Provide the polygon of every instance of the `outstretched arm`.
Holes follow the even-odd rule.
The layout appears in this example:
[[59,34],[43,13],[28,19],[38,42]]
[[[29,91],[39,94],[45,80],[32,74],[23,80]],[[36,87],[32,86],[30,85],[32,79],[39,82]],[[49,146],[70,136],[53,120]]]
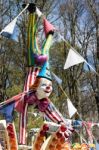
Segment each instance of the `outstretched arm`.
[[13,96],[13,97],[6,100],[0,103],[0,110],[3,106],[10,105],[12,103],[16,102],[20,100],[23,94],[24,93],[20,93],[20,94]]
[[53,122],[58,123],[56,124],[60,124],[65,127],[66,127],[66,132],[65,130],[66,135],[66,139],[67,138],[71,135],[74,130],[72,126],[72,125],[69,124],[69,126],[65,119],[62,115],[56,108],[52,102],[49,102],[49,104],[45,111],[44,112],[48,119],[52,121]]
[[52,102],[50,102],[46,110],[45,109],[45,114],[49,120],[50,120],[54,122],[59,124],[60,123],[65,121],[62,115],[56,108]]

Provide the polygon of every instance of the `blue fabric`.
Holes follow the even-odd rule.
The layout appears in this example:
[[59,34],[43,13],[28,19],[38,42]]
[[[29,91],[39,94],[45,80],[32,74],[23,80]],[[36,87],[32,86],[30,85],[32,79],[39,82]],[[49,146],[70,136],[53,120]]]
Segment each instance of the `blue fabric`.
[[11,34],[8,32],[4,32],[4,31],[0,34],[3,36],[7,38],[15,41],[18,42],[17,36],[14,28],[14,32]]
[[46,62],[45,62],[41,69],[41,70],[38,76],[37,77],[45,78],[49,80],[53,80],[51,78],[51,74],[49,69],[49,65],[48,61]]
[[99,141],[97,142],[96,140],[96,150],[99,150]]
[[73,120],[73,127],[76,128],[82,127],[82,121],[78,120]]
[[13,116],[14,104],[16,103],[10,103],[10,104],[3,106],[0,108],[0,113],[3,114],[4,117],[7,122],[12,122],[13,120]]

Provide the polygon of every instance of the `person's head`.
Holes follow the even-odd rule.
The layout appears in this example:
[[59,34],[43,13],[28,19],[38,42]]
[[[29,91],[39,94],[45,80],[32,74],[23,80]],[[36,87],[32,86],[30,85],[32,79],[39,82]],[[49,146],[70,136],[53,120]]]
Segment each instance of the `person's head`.
[[36,78],[35,82],[34,83],[30,88],[32,90],[36,91],[36,96],[37,94],[38,99],[40,99],[44,98],[49,97],[52,91],[52,84],[51,80],[49,80],[46,78]]

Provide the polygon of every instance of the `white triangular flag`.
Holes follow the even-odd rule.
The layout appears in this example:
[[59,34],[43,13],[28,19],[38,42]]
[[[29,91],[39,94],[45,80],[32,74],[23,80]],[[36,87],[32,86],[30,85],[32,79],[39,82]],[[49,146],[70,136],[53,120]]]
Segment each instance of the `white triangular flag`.
[[2,31],[3,32],[9,32],[11,35],[13,32],[16,24],[17,18],[16,18],[8,24]]
[[14,31],[17,19],[16,17],[15,19],[8,24],[1,32],[1,36],[2,35],[10,39],[12,39],[16,40],[14,37]]
[[69,113],[70,119],[77,111],[77,110],[74,106],[70,100],[71,99],[67,99],[67,104]]
[[52,74],[54,78],[59,85],[62,84],[62,80],[52,72]]
[[42,13],[36,6],[36,12],[39,18],[40,16],[41,18]]
[[85,62],[85,59],[78,53],[71,48],[70,48],[66,61],[64,67],[64,69],[66,69],[72,66],[80,63]]
[[15,28],[16,22],[19,16],[28,8],[29,4],[27,4],[25,8],[15,17],[17,18],[15,18],[3,29],[0,33],[2,35],[10,39],[17,41],[16,37],[16,33]]

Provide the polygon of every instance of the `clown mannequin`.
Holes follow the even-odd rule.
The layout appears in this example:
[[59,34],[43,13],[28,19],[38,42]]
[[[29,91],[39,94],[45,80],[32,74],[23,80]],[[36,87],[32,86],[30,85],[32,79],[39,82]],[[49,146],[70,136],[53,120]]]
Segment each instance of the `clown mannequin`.
[[[48,97],[49,97],[52,91],[52,85],[51,76],[49,70],[49,65],[47,61],[43,66],[34,83],[30,88],[29,93],[28,91],[25,95],[25,102],[29,104],[27,105],[32,105],[36,107],[40,112],[52,121],[59,124],[60,123],[64,123],[66,125],[65,119],[60,115],[61,114],[57,112],[55,107],[52,103]],[[67,136],[68,138],[69,134],[71,134],[72,129],[71,127],[69,131],[67,128]],[[18,110],[18,103],[20,106],[20,101],[18,101],[16,107],[16,108],[19,112],[20,110]],[[21,104],[21,110],[21,112],[23,107]]]
[[41,78],[41,80],[36,92],[37,98],[39,99],[46,98],[44,97],[48,98],[50,95],[52,91],[52,82],[51,81],[44,78]]
[[[15,96],[3,103],[5,105],[1,105],[1,113],[4,113],[5,117],[7,122],[12,122],[13,115],[12,117],[13,108],[14,109],[15,109],[21,114],[25,112],[26,112],[24,108],[30,105],[34,105],[32,106],[35,107],[44,115],[50,120],[56,123],[64,123],[66,127],[66,122],[65,120],[60,113],[55,110],[57,110],[48,97],[49,97],[52,91],[52,81],[49,69],[49,62],[48,64],[49,58],[49,52],[50,44],[52,40],[54,29],[54,27],[45,20],[47,19],[44,19],[44,27],[45,27],[47,23],[47,26],[50,26],[50,28],[45,28],[46,29],[45,34],[46,32],[46,41],[43,47],[43,51],[39,55],[38,52],[39,50],[36,43],[31,43],[32,40],[30,39],[27,40],[29,41],[28,45],[30,45],[29,50],[29,54],[31,54],[31,50],[33,52],[32,55],[29,55],[29,66],[33,66],[36,71],[37,68],[37,71],[32,73],[37,74],[33,76],[35,77],[34,83],[30,86],[29,90],[26,89],[25,91]],[[67,127],[66,133],[66,137],[69,137],[73,130],[72,127]],[[33,24],[31,25],[30,23],[29,30],[30,32],[35,30],[32,30],[34,29],[34,25]],[[11,112],[10,114],[8,113],[5,114],[5,110],[9,110],[9,108],[11,105]],[[30,12],[30,20],[33,19],[35,20],[36,17],[33,18],[33,15],[31,11]],[[35,39],[35,33],[36,32],[33,32],[33,36],[29,36],[29,39],[30,37],[34,39]],[[22,139],[22,142],[19,143],[25,144],[25,140]],[[23,120],[26,124],[26,118],[23,118]],[[22,100],[23,96],[24,98],[24,103]],[[6,106],[6,103],[7,105],[7,107],[4,108],[3,106]],[[23,127],[21,125],[21,131]],[[34,22],[32,21],[31,21],[32,23]],[[24,128],[25,130],[25,125]],[[33,40],[35,41],[37,40]],[[34,44],[34,48],[33,46]],[[37,54],[36,52],[37,50]],[[30,8],[31,10],[31,7]],[[31,71],[31,68],[30,69]],[[40,68],[42,69],[39,69]],[[20,134],[21,136],[21,133]]]

